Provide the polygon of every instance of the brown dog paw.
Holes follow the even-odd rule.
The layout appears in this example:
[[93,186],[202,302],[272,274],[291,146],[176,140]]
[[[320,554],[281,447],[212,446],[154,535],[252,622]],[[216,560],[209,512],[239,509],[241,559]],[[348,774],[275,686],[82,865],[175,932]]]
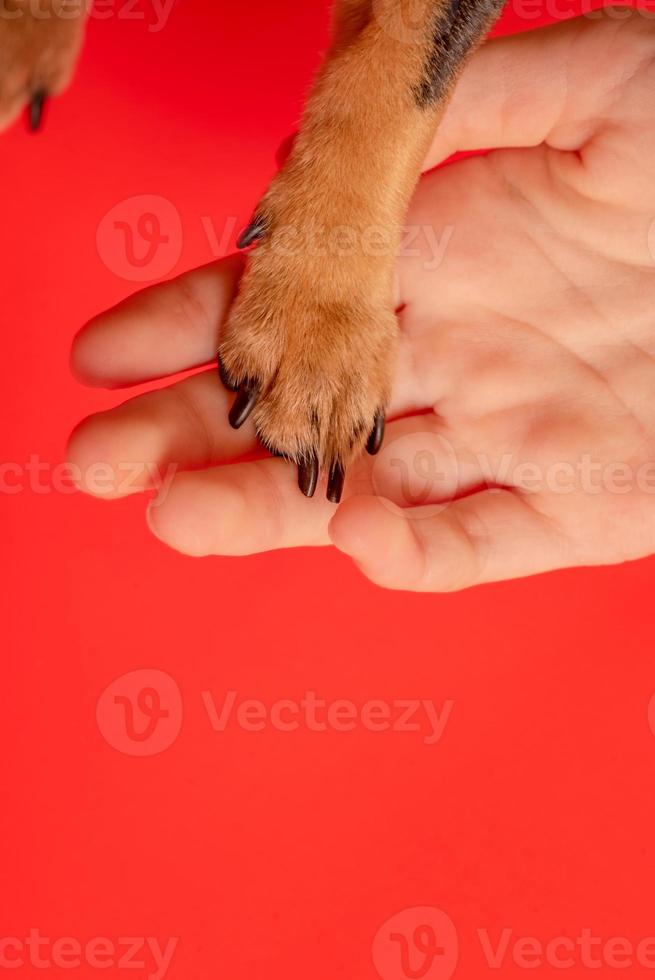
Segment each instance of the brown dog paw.
[[389,298],[387,262],[369,261],[353,246],[353,253],[343,254],[301,233],[293,245],[289,233],[283,243],[281,226],[256,217],[239,241],[241,245],[266,237],[252,254],[239,293],[223,330],[219,352],[219,367],[224,385],[237,394],[230,412],[230,423],[237,428],[251,415],[261,442],[274,454],[282,455],[298,464],[300,489],[309,497],[314,493],[320,469],[328,473],[328,499],[339,502],[347,464],[366,447],[373,454],[379,449],[383,433],[385,408],[389,400],[398,325]]
[[81,1],[45,0],[3,0],[0,16],[0,130],[7,128],[25,108],[29,109],[29,124],[33,131],[39,128],[46,100],[61,93],[71,80],[82,43],[88,5]]

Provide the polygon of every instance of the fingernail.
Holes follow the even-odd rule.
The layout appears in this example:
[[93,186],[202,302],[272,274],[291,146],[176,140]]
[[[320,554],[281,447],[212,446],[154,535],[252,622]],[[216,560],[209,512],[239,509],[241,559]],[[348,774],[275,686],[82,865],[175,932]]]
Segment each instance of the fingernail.
[[367,442],[366,447],[367,452],[371,455],[375,455],[379,452],[383,439],[385,427],[385,413],[380,409],[375,416],[374,425]]
[[254,242],[261,239],[265,236],[267,228],[265,219],[259,216],[255,216],[247,227],[242,232],[236,242],[237,248],[244,249]]
[[345,473],[343,466],[340,463],[336,462],[332,464],[329,472],[327,492],[327,498],[330,502],[339,503],[342,495]]
[[42,120],[44,107],[47,99],[47,94],[43,89],[39,89],[32,97],[29,107],[29,127],[32,132],[36,132],[40,127]]
[[229,376],[219,356],[218,361],[218,370],[220,379],[225,388],[233,393],[238,390],[238,386]]
[[303,460],[298,467],[298,485],[301,491],[306,497],[311,498],[315,493],[318,477],[318,458],[313,454],[308,460]]
[[257,400],[258,394],[258,388],[243,387],[239,390],[228,416],[229,424],[235,429],[240,428],[249,416]]

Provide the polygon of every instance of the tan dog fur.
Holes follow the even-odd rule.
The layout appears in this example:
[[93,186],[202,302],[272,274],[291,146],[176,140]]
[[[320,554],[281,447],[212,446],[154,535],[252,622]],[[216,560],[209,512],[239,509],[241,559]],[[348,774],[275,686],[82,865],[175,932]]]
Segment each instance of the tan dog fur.
[[82,44],[87,13],[86,3],[81,0],[0,0],[0,130],[13,122],[36,93],[42,91],[51,96],[59,95],[70,83]]

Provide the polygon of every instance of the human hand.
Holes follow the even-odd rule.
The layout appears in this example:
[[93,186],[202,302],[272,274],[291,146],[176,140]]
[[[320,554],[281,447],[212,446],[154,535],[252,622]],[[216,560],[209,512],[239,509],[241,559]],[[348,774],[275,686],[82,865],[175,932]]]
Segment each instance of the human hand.
[[[504,147],[482,158],[461,161],[423,178],[407,222],[419,235],[398,264],[400,355],[385,443],[378,459],[362,458],[349,473],[341,506],[300,495],[291,463],[270,458],[222,464],[256,449],[253,428],[232,431],[227,422],[228,395],[211,369],[86,420],[72,436],[70,452],[83,488],[92,489],[83,474],[98,459],[119,466],[132,460],[180,467],[164,494],[148,506],[149,525],[160,539],[186,554],[244,554],[276,548],[333,543],[354,559],[369,578],[385,587],[439,591],[575,565],[619,562],[655,552],[655,274],[655,115],[651,95],[655,78],[655,21],[644,13],[614,9],[553,28],[492,42],[479,51],[466,69],[428,160],[432,166],[457,149]],[[90,323],[75,340],[74,371],[87,383],[112,387],[131,385],[209,363],[243,263],[237,255],[139,294]],[[116,478],[113,496],[149,487],[146,471],[128,490]],[[435,223],[445,250],[437,261]]]

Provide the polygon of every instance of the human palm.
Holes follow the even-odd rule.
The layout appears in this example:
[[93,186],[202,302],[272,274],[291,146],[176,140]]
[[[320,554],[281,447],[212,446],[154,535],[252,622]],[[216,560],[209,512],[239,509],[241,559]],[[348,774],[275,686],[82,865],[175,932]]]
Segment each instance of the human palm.
[[[190,554],[233,554],[331,542],[354,558],[369,578],[387,587],[441,591],[573,565],[619,562],[655,552],[655,211],[655,115],[651,95],[655,78],[655,21],[644,13],[614,8],[589,18],[489,44],[476,54],[463,76],[427,163],[433,166],[457,150],[502,146],[485,156],[460,161],[425,176],[414,198],[398,267],[397,293],[401,333],[400,356],[385,443],[378,458],[362,458],[350,472],[341,506],[300,495],[291,463],[271,458],[232,462],[255,448],[254,429],[231,430],[226,419],[229,396],[210,369],[84,421],[72,437],[70,454],[82,484],[93,461],[139,461],[180,467],[171,483],[148,510],[151,529],[171,546]],[[72,359],[78,375],[92,384],[128,385],[207,363],[211,358],[243,261],[233,257],[139,294],[87,325],[76,340]],[[147,488],[153,470],[141,474],[139,489]],[[114,495],[129,492],[117,479]]]

